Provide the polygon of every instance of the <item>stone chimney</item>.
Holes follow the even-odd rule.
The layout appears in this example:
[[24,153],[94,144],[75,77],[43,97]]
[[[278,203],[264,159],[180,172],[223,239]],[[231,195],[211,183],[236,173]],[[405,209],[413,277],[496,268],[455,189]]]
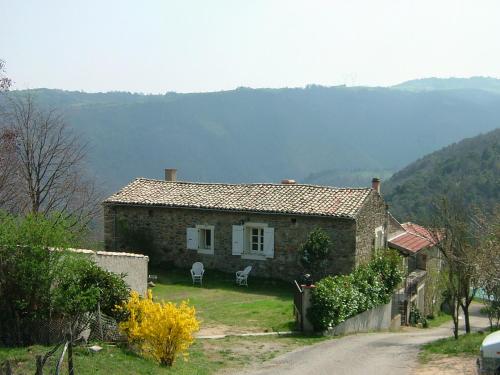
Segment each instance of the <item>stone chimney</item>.
[[283,179],[282,181],[281,179],[281,184],[290,185],[296,184],[296,181],[292,179]]
[[165,181],[174,182],[176,181],[176,175],[177,169],[165,169]]
[[380,193],[380,185],[381,183],[379,178],[375,177],[372,180],[372,189],[378,191],[376,192]]

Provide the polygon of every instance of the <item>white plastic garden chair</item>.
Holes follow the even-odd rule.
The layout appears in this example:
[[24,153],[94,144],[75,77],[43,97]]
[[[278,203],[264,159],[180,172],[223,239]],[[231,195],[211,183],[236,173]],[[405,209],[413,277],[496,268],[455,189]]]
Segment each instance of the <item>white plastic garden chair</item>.
[[236,283],[241,286],[243,285],[248,286],[247,280],[248,282],[248,276],[252,269],[252,266],[248,266],[242,271],[237,271],[236,274]]
[[201,286],[204,272],[204,267],[202,263],[200,262],[195,262],[192,266],[191,273],[193,284],[193,285],[197,282],[199,282]]

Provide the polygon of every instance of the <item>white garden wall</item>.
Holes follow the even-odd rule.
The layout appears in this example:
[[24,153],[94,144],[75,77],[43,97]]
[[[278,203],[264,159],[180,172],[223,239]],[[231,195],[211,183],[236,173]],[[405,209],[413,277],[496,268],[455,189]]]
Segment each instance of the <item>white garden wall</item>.
[[325,332],[326,335],[341,335],[354,333],[386,330],[393,328],[391,316],[392,301],[387,304],[378,306],[372,309],[368,310],[350,318]]
[[149,260],[148,256],[140,254],[117,252],[96,251],[85,249],[70,249],[73,251],[79,253],[87,254],[92,257],[96,264],[104,269],[114,273],[120,274],[122,273],[126,274],[125,281],[130,288],[142,295],[145,296],[147,291],[148,275],[148,264]]

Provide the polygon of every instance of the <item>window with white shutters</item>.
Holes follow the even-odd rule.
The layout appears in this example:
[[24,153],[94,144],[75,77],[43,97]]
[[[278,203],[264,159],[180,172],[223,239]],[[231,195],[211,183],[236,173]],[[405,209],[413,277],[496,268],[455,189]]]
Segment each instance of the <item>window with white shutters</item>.
[[199,253],[208,254],[214,254],[214,226],[206,225],[198,225],[194,228],[187,228],[187,249],[191,250],[195,250]]
[[240,255],[246,259],[264,260],[267,258],[274,258],[274,228],[269,228],[267,224],[261,223],[247,223],[244,225],[233,225],[233,238],[232,255]]

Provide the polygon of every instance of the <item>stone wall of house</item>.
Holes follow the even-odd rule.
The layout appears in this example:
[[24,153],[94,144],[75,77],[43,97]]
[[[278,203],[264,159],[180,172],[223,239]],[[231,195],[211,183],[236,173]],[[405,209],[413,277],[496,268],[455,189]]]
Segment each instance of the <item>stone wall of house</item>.
[[125,274],[124,280],[131,289],[144,296],[146,295],[148,279],[148,266],[149,258],[141,254],[118,252],[96,251],[84,249],[72,249],[72,251],[89,255],[97,265],[106,270],[118,274]]
[[[217,269],[231,273],[242,269],[248,265],[253,265],[252,275],[290,280],[300,275],[302,271],[298,261],[298,249],[313,229],[321,227],[330,235],[333,245],[330,273],[350,273],[356,263],[355,254],[356,241],[355,237],[356,225],[354,220],[303,216],[245,213],[159,207],[146,207],[119,205],[105,205],[105,246],[107,250],[131,250],[150,255],[152,263],[157,263],[161,261],[171,262],[180,267],[188,268],[196,261],[202,261],[206,269]],[[238,255],[232,255],[232,226],[248,222],[265,224],[274,229],[274,259],[256,260],[243,259]],[[214,255],[201,254],[195,250],[187,250],[186,229],[198,225],[214,225]],[[144,249],[138,248],[142,245],[137,239],[143,239]],[[134,233],[137,238],[130,238],[130,233]]]
[[368,262],[371,258],[373,253],[375,236],[375,229],[380,226],[384,227],[385,234],[387,235],[388,215],[384,200],[374,189],[367,198],[365,203],[358,214],[357,219],[356,233],[357,265],[361,263]]

